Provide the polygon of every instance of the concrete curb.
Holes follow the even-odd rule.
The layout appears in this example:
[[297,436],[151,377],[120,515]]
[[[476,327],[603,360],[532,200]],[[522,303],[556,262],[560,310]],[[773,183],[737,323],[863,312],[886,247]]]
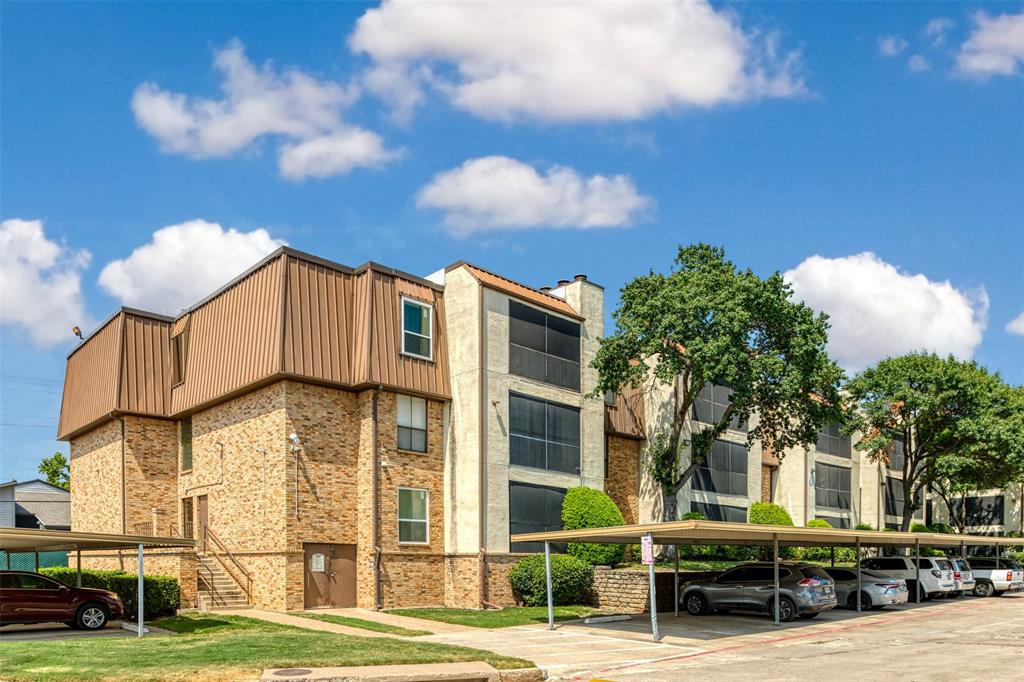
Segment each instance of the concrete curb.
[[266,669],[260,678],[262,682],[475,682],[541,682],[546,679],[546,674],[540,668],[530,668],[506,670],[498,670],[484,662],[466,662],[462,663],[365,666],[326,668],[284,669]]

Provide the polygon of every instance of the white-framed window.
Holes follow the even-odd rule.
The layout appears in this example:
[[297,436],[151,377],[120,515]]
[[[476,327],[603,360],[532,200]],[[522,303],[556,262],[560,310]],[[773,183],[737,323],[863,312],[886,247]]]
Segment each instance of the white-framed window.
[[402,354],[432,361],[433,313],[432,306],[426,303],[402,297]]
[[398,488],[398,539],[401,544],[429,544],[428,506],[428,491],[423,489]]
[[398,395],[397,400],[397,444],[399,449],[408,451],[427,452],[427,403],[425,399],[404,395]]

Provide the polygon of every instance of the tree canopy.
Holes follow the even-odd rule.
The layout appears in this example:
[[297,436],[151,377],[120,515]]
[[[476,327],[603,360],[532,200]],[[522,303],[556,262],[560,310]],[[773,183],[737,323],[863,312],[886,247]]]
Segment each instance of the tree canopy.
[[[603,340],[593,364],[600,376],[596,393],[630,387],[650,392],[660,385],[669,389],[673,403],[667,424],[652,437],[647,465],[652,477],[662,486],[664,520],[676,519],[675,496],[709,454],[714,443],[734,420],[745,423],[755,411],[758,416],[747,433],[748,444],[760,440],[781,457],[785,448],[814,442],[821,426],[838,418],[842,371],[826,355],[827,317],[792,299],[792,290],[778,272],[763,279],[750,270],[741,270],[727,260],[723,249],[702,243],[680,247],[668,275],[652,271],[629,282],[621,291],[621,302],[614,314],[615,332]],[[696,426],[689,419],[696,396],[709,381],[731,389],[730,404],[716,424]],[[690,457],[683,467],[681,456],[688,448]]]
[[51,484],[65,489],[69,489],[70,482],[69,467],[68,459],[60,452],[56,452],[51,456],[43,459],[39,465],[38,469],[39,473],[45,476],[47,481]]
[[[927,485],[942,497],[952,513],[956,513],[953,498],[971,491],[1004,486],[1024,479],[1024,389],[1007,385],[1000,377],[974,362],[920,352],[883,360],[854,377],[846,386],[853,403],[850,415],[850,428],[861,431],[863,435],[856,448],[867,453],[872,461],[887,460],[891,465],[892,442],[902,449],[903,498],[901,531],[909,528],[913,511],[920,507],[921,492]],[[963,529],[964,523],[954,520],[954,524]]]

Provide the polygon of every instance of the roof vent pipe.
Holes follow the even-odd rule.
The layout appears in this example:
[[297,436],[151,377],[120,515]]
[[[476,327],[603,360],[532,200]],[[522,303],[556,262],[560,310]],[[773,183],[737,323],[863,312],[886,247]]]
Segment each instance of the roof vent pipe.
[[539,291],[545,293],[551,291],[552,287],[548,286],[542,286],[544,287],[540,287]]
[[573,277],[575,281],[587,281],[587,276],[584,274],[577,274]]
[[566,280],[562,279],[564,280],[559,280],[557,286],[560,287],[570,284],[570,280]]

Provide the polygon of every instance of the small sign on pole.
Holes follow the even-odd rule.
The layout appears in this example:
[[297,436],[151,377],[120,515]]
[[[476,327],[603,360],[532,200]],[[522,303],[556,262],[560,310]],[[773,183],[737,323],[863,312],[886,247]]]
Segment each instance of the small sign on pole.
[[646,535],[641,538],[642,558],[642,565],[650,565],[654,563],[653,541],[651,535]]

